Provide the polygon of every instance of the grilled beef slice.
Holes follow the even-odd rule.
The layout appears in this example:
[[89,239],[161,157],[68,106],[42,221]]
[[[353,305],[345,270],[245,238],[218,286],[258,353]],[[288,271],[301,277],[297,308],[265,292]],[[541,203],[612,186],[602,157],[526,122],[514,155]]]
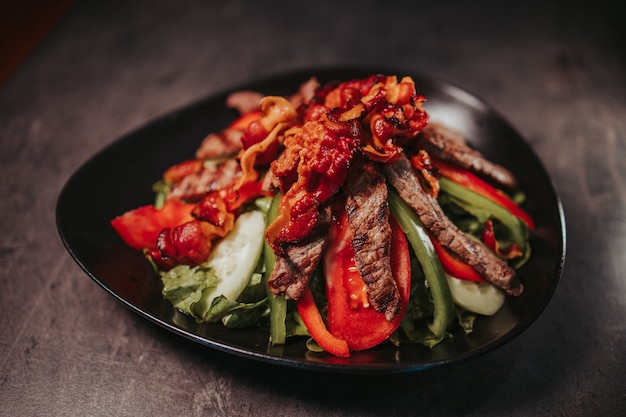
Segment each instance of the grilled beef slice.
[[432,123],[418,133],[416,145],[419,149],[424,149],[432,156],[455,164],[473,172],[498,185],[510,190],[518,188],[517,180],[514,175],[505,168],[488,160],[480,153],[467,145],[464,138],[461,133],[440,125]]
[[328,230],[330,224],[331,214],[329,208],[320,209],[318,221],[314,229],[307,238],[301,241],[286,244],[289,245],[284,248],[285,256],[278,256],[273,270],[268,280],[268,284],[273,294],[277,295],[284,294],[287,299],[298,300],[310,280],[312,273],[319,263],[321,256],[326,245]]
[[428,193],[422,186],[417,173],[407,158],[402,155],[398,160],[385,164],[384,168],[386,176],[390,184],[396,189],[403,200],[414,209],[427,230],[444,246],[479,272],[484,278],[510,295],[517,296],[523,292],[523,286],[516,275],[514,270],[485,247],[467,236],[455,226],[453,222],[444,214],[435,197]]
[[185,200],[191,200],[199,198],[212,191],[223,189],[238,179],[241,173],[239,162],[233,159],[229,159],[221,163],[211,164],[205,164],[201,169],[186,176],[172,184],[166,198],[177,198]]
[[376,311],[384,313],[387,320],[392,321],[400,311],[400,295],[396,284],[391,272],[390,255],[391,237],[391,228],[389,222],[389,209],[386,182],[377,165],[372,162],[361,164],[351,170],[343,189],[347,197],[345,206],[348,214],[348,220],[353,236],[352,240],[355,252],[355,263],[363,281],[367,284],[369,301]]

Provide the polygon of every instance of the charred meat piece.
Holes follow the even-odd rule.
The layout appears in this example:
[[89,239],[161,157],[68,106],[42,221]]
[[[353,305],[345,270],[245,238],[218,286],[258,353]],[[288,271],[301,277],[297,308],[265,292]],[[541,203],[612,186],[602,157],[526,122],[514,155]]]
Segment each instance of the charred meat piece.
[[327,236],[330,223],[331,215],[329,208],[321,209],[317,223],[311,234],[308,235],[306,239],[292,243],[285,243],[284,256],[278,256],[273,270],[268,280],[268,284],[273,294],[278,295],[284,294],[287,299],[298,300],[310,280],[312,273],[319,263],[327,241]]
[[455,226],[443,212],[436,199],[423,188],[416,172],[407,158],[403,156],[396,161],[385,164],[384,168],[386,176],[390,184],[396,189],[403,200],[414,209],[427,230],[445,247],[479,272],[484,278],[510,295],[517,296],[522,293],[523,287],[513,269],[497,257],[485,247],[467,236]]
[[192,200],[199,199],[209,192],[224,189],[234,182],[241,175],[241,169],[237,160],[229,159],[221,163],[209,164],[202,164],[200,169],[187,175],[171,184],[167,198],[178,198],[182,200]]
[[516,189],[518,185],[515,176],[505,168],[486,159],[482,154],[468,146],[462,134],[456,131],[438,124],[432,123],[419,132],[417,137],[416,146],[420,149],[424,149],[432,156],[455,164],[461,167],[469,170],[500,186],[511,190]]
[[376,311],[384,313],[387,320],[392,321],[400,311],[400,295],[395,281],[392,275],[390,262],[391,228],[389,222],[389,210],[386,181],[384,177],[380,172],[378,165],[372,162],[366,162],[353,167],[343,188],[346,198],[345,206],[348,214],[348,220],[353,237],[352,241],[355,252],[355,263],[363,281],[367,284],[369,301]]

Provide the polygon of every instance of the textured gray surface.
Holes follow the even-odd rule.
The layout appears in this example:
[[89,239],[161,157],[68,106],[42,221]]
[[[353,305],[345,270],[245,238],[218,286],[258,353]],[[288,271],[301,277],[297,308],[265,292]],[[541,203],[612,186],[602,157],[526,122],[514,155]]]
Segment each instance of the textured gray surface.
[[[349,2],[229,2],[184,1],[79,1],[54,30],[0,90],[0,272],[0,416],[153,416],[160,415],[273,416],[455,415],[474,416],[614,416],[626,414],[626,257],[626,195],[624,158],[626,154],[626,39],[616,7],[574,2],[441,2],[433,3],[381,1]],[[64,250],[55,227],[55,201],[64,183],[81,163],[115,139],[169,111],[239,83],[283,71],[323,65],[376,65],[381,63],[413,69],[452,82],[482,97],[508,119],[527,139],[546,166],[563,201],[568,225],[568,256],[562,280],[548,308],[525,333],[496,351],[453,367],[387,377],[356,377],[303,372],[238,359],[174,336],[133,314],[89,279]]]

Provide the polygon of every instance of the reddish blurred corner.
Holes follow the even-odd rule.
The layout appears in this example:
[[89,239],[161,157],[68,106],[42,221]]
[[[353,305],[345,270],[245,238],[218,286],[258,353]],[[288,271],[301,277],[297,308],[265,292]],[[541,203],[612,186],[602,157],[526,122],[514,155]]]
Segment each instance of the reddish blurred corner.
[[0,86],[4,83],[29,54],[54,26],[62,15],[72,6],[73,0],[0,0]]

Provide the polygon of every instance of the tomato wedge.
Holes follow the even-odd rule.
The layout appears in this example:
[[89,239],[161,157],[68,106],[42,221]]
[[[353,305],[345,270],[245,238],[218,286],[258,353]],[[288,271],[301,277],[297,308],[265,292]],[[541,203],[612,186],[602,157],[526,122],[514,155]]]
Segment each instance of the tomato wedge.
[[161,231],[165,228],[172,228],[186,222],[193,220],[191,213],[194,207],[194,204],[186,204],[176,200],[168,200],[159,210],[152,205],[146,205],[129,211],[113,219],[110,223],[125,243],[135,249],[141,250],[145,248],[150,249],[156,249],[158,237]]
[[327,247],[324,257],[324,272],[326,277],[328,305],[328,330],[336,337],[346,341],[351,351],[357,351],[371,348],[385,341],[398,327],[405,313],[410,294],[410,255],[407,241],[404,234],[394,218],[390,216],[390,222],[392,229],[391,256],[391,269],[400,293],[401,307],[400,314],[392,321],[388,321],[383,313],[375,311],[373,307],[369,306],[364,288],[365,284],[356,269],[354,258],[354,250],[350,236],[347,219],[347,213],[343,212],[338,221],[332,223]]

